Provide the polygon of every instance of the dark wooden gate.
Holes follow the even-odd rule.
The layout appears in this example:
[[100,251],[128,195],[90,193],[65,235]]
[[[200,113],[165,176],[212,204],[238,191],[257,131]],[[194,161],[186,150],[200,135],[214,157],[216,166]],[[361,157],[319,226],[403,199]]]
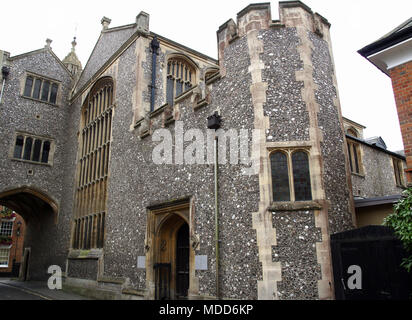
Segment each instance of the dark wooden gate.
[[179,299],[186,298],[188,294],[189,282],[189,226],[185,223],[179,230],[177,235],[176,266],[176,298]]
[[[404,268],[400,266],[402,260],[406,253],[402,246],[401,242],[394,236],[392,229],[382,226],[367,226],[365,227],[331,235],[331,243],[332,259],[335,287],[335,298],[338,300],[392,300],[409,299],[412,287],[411,274],[408,274]],[[349,285],[349,278],[355,274],[348,272],[350,266],[359,266],[361,271],[361,289],[351,289]]]

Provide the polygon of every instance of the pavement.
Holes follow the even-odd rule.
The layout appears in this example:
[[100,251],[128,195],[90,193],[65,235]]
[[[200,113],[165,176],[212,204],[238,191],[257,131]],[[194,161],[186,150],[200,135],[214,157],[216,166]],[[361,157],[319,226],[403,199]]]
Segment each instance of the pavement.
[[89,298],[60,290],[53,290],[49,289],[47,285],[47,281],[20,281],[15,279],[9,278],[0,278],[0,300],[90,300]]

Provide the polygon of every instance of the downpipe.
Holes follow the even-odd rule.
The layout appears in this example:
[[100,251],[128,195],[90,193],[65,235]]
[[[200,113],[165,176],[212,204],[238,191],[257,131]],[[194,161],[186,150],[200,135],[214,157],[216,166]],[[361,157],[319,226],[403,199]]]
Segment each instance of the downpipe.
[[219,300],[220,296],[219,273],[219,262],[220,258],[219,253],[219,210],[218,187],[218,138],[215,134],[214,143],[214,180],[215,214],[215,251],[216,257],[215,256],[216,264],[216,295]]

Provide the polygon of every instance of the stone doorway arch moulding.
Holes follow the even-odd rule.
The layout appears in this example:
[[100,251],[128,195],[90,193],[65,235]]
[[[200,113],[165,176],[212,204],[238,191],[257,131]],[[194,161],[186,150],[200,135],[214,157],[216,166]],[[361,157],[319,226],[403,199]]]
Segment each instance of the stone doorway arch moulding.
[[154,267],[156,263],[171,263],[170,290],[170,295],[171,299],[175,299],[176,275],[176,248],[175,248],[177,233],[181,226],[186,223],[189,227],[189,237],[190,241],[189,252],[189,280],[188,299],[198,298],[199,290],[198,280],[195,276],[195,250],[197,243],[194,233],[194,221],[193,217],[194,213],[194,201],[190,198],[184,198],[184,199],[173,201],[159,205],[153,206],[147,208],[147,221],[145,247],[146,261],[146,286],[147,290],[146,299],[155,300],[156,283]]

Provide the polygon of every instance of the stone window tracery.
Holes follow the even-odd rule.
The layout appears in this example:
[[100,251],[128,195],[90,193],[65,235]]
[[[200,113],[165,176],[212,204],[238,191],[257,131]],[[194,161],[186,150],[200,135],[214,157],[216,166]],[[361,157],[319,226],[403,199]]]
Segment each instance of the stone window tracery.
[[82,111],[81,129],[79,139],[79,152],[77,184],[74,226],[74,231],[72,241],[72,248],[77,249],[103,248],[104,244],[104,237],[106,210],[109,158],[111,143],[111,127],[113,112],[113,81],[109,78],[103,78],[97,82],[91,91],[83,106]]
[[183,93],[189,90],[193,87],[195,78],[195,69],[188,62],[181,58],[172,58],[168,60],[167,69],[166,92],[166,101],[170,106],[174,106],[174,99]]

